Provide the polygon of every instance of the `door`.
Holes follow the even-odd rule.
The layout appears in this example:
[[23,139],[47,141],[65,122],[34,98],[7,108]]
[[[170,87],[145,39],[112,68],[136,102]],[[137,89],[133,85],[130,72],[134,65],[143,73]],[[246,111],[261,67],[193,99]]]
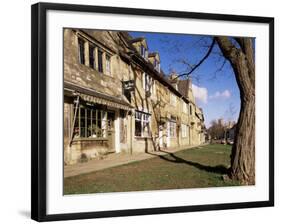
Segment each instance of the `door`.
[[109,151],[114,152],[115,152],[115,128],[114,126],[115,114],[114,112],[108,111],[108,115],[107,113],[108,119],[107,118],[108,122],[108,141]]

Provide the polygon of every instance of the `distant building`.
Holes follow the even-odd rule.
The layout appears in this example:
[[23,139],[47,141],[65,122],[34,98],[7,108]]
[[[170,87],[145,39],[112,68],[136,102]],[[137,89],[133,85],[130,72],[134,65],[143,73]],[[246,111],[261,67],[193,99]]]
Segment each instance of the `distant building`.
[[155,151],[164,148],[198,145],[205,142],[205,131],[203,111],[196,106],[192,90],[191,79],[185,80],[178,80],[176,74],[172,74],[168,80],[160,67],[160,55],[156,52],[149,52],[146,40],[142,37],[133,39],[127,32],[102,31],[79,29],[64,29],[64,156],[65,164],[77,163],[83,158],[92,159],[100,154],[125,152],[129,153]]

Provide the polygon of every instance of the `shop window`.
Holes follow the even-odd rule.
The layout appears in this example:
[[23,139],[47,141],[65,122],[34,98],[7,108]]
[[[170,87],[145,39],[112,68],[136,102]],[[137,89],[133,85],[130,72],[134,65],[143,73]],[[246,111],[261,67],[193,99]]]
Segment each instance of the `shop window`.
[[79,109],[74,125],[74,138],[107,138],[107,111],[100,110],[89,108],[80,105]]

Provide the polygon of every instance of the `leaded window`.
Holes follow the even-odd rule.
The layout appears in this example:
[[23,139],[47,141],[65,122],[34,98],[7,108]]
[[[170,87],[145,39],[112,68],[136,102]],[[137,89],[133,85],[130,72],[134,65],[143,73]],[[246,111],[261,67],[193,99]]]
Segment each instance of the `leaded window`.
[[96,64],[95,47],[93,45],[89,45],[89,64],[91,68],[96,69],[96,67],[95,62]]
[[103,73],[103,58],[102,60],[103,56],[103,52],[100,50],[98,50],[98,71],[102,73]]
[[107,132],[108,128],[107,123],[107,111],[100,110],[87,107],[85,107],[81,105],[78,109],[78,114],[75,120],[74,127],[74,138],[107,138]]
[[85,46],[84,48],[85,44],[85,41],[83,39],[79,38],[78,39],[78,47],[79,53],[78,51],[79,60],[80,64],[85,64]]

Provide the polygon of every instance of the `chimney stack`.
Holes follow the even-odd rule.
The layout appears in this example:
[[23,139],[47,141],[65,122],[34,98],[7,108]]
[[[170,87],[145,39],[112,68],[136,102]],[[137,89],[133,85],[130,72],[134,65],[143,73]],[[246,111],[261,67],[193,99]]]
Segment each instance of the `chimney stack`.
[[188,88],[191,89],[192,87],[192,81],[191,77],[188,77],[187,82]]

